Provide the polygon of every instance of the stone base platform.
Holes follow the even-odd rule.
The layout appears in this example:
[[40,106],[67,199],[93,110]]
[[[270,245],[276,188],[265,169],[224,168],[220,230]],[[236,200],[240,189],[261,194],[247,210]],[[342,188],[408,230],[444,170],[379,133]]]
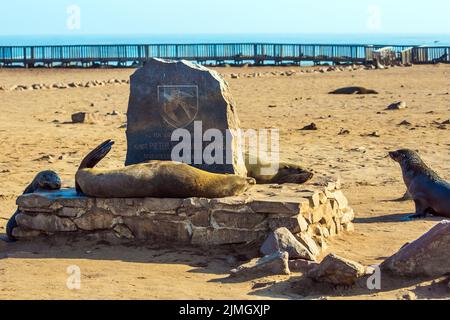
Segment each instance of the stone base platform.
[[228,245],[263,241],[271,231],[284,226],[301,238],[302,234],[308,234],[321,247],[326,246],[326,239],[345,231],[352,231],[354,214],[338,183],[331,182],[321,186],[311,185],[255,186],[247,193],[238,197],[218,199],[191,198],[187,199],[158,199],[154,198],[136,199],[97,199],[78,196],[72,188],[54,192],[33,194],[21,196],[17,201],[21,213],[15,218],[19,226],[13,234],[19,239],[27,239],[44,236],[105,234],[115,238],[142,241],[163,241],[202,246]]

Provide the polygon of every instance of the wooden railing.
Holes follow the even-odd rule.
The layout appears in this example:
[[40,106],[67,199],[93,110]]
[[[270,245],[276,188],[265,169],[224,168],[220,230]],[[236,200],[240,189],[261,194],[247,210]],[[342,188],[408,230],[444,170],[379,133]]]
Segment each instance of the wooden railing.
[[[51,66],[58,65],[69,66],[67,65],[90,66],[97,64],[110,65],[127,65],[140,64],[151,58],[176,59],[182,59],[200,62],[222,63],[229,62],[236,63],[251,62],[257,64],[262,64],[266,62],[281,63],[299,63],[303,61],[339,63],[363,63],[372,60],[374,51],[388,46],[384,45],[347,45],[289,44],[242,43],[238,44],[161,44],[139,45],[77,45],[55,46],[6,46],[0,47],[0,65],[7,66],[30,66],[44,65]],[[423,47],[413,46],[411,54],[411,63],[449,62],[449,47]],[[395,51],[401,62],[402,52],[412,46],[389,46]]]

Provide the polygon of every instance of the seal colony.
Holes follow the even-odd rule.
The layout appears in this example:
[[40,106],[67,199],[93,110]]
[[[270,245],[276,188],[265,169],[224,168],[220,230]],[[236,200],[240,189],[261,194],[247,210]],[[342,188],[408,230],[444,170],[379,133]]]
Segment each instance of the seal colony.
[[194,168],[186,164],[167,161],[151,161],[114,170],[107,170],[93,169],[111,151],[114,141],[108,140],[89,153],[83,161],[76,175],[76,185],[77,191],[91,197],[102,198],[143,198],[147,197],[162,198],[188,198],[192,197],[207,198],[221,198],[234,196],[244,193],[248,188],[256,183],[255,179],[232,175],[214,174]]
[[[25,190],[22,195],[31,194],[40,191],[53,191],[61,189],[61,180],[58,174],[53,171],[43,171],[38,174],[31,183]],[[6,228],[6,232],[7,236],[10,241],[15,241],[16,239],[14,236],[14,230],[17,226],[16,218],[20,213],[18,208],[8,222]]]
[[426,165],[417,152],[407,149],[403,149],[394,152],[390,152],[389,155],[393,160],[400,164],[402,170],[404,181],[408,189],[408,193],[414,201],[416,206],[416,213],[409,218],[413,219],[418,218],[423,218],[430,214],[437,216],[450,218],[450,184],[443,179],[434,171]]

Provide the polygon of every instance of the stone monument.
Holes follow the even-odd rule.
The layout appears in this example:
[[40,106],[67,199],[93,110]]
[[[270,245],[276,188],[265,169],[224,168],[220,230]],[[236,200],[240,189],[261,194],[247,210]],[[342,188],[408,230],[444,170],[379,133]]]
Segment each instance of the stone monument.
[[[247,174],[238,136],[239,121],[232,98],[226,83],[217,73],[202,66],[185,61],[170,61],[158,59],[151,59],[131,76],[131,90],[129,102],[127,135],[128,147],[126,165],[137,164],[151,160],[174,161],[180,161],[209,172],[224,174],[236,174],[245,176]],[[215,147],[211,154],[214,161],[204,156],[204,150],[211,150],[209,146],[213,141]],[[190,148],[179,150],[181,140]],[[182,160],[175,159],[172,154],[175,150]]]

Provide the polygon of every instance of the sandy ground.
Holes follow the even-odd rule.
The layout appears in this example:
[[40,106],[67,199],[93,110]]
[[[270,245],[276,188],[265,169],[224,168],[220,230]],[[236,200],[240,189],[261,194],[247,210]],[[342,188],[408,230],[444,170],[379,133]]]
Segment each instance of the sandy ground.
[[[415,210],[412,202],[393,202],[405,192],[399,167],[386,157],[388,151],[400,148],[418,149],[426,161],[445,178],[450,179],[450,126],[439,130],[437,123],[450,119],[450,66],[439,65],[371,71],[337,72],[322,74],[301,74],[290,77],[275,75],[253,78],[230,79],[229,74],[288,70],[294,68],[219,68],[219,72],[226,74],[237,105],[243,128],[281,128],[281,150],[283,159],[299,162],[319,172],[342,176],[345,191],[357,214],[356,231],[331,241],[329,251],[371,266],[378,263],[431,228],[440,219],[430,219],[412,222],[402,222],[403,216]],[[284,298],[395,299],[449,298],[450,294],[446,282],[421,279],[405,280],[384,278],[382,291],[370,291],[361,285],[344,289],[302,287],[300,276],[234,281],[228,279],[227,273],[231,267],[224,252],[181,248],[165,248],[156,246],[112,246],[107,243],[68,243],[48,240],[11,244],[0,241],[0,299],[251,299]],[[0,90],[0,234],[5,233],[4,226],[15,209],[15,199],[40,170],[53,169],[60,173],[66,185],[72,185],[76,168],[87,151],[105,139],[114,138],[117,142],[113,153],[101,164],[106,167],[118,167],[123,165],[126,149],[124,124],[129,92],[129,85],[109,85],[104,87],[12,92]],[[116,79],[127,79],[133,70],[4,70],[0,71],[0,86],[9,87],[19,84],[48,83]],[[326,93],[337,88],[352,85],[364,86],[378,90],[381,94],[374,96],[333,96]],[[100,122],[94,125],[80,125],[66,124],[74,111],[97,112]],[[67,289],[67,268],[73,265],[80,266],[82,274],[82,289],[77,291]],[[399,100],[407,102],[408,110],[384,111],[388,105]],[[318,131],[299,131],[311,122],[317,123]],[[350,135],[339,135],[341,128],[350,130]],[[398,126],[404,120],[408,120],[413,126]],[[376,130],[381,137],[366,136]],[[118,116],[107,115],[115,110],[119,112]]]

